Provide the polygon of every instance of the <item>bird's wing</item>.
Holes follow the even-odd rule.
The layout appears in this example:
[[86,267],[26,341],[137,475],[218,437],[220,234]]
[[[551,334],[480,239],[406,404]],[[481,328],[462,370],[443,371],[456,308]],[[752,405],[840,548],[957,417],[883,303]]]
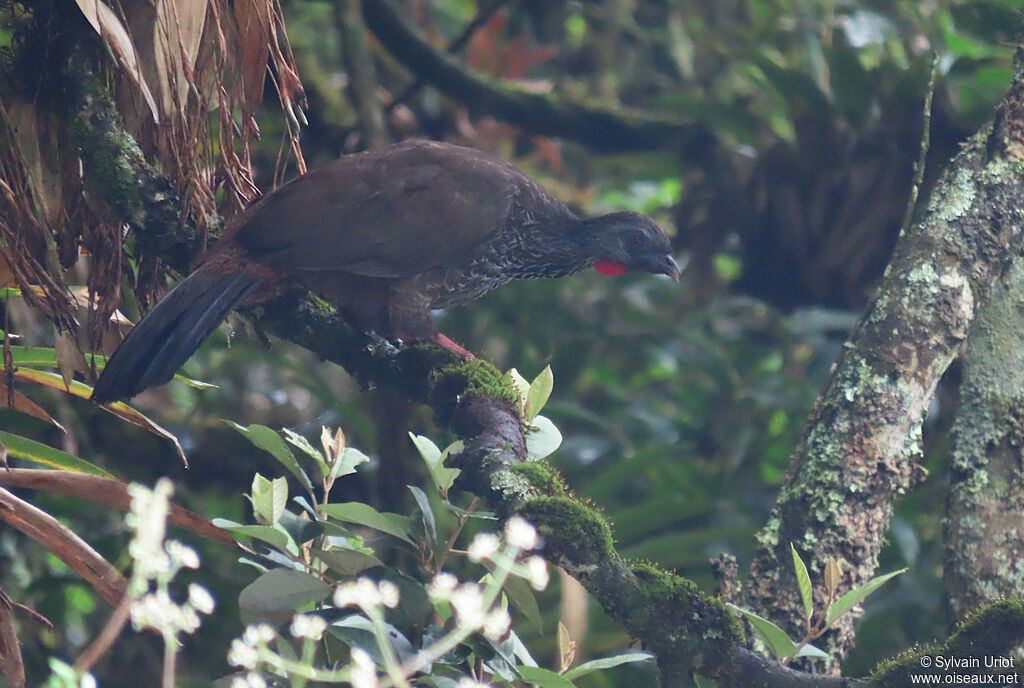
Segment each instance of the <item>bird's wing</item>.
[[467,148],[417,141],[339,159],[277,189],[244,214],[234,239],[253,260],[276,269],[339,271],[374,277],[401,278],[435,267],[456,265],[505,225],[517,193],[533,196],[544,191],[520,171],[497,158]]

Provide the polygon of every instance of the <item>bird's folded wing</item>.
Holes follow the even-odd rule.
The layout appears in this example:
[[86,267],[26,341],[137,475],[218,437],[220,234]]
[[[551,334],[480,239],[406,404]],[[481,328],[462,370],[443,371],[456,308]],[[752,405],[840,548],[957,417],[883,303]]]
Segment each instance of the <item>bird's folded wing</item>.
[[276,269],[343,272],[374,277],[398,278],[410,276],[437,266],[454,266],[504,227],[516,196],[543,190],[521,172],[496,158],[470,149],[418,141],[377,152],[344,157],[293,181],[269,195],[238,219],[244,223],[235,237],[251,259]]

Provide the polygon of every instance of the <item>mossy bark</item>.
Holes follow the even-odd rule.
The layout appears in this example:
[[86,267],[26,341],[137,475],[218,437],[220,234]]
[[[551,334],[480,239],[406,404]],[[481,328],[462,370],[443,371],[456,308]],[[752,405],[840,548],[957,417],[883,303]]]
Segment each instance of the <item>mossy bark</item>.
[[952,434],[953,443],[950,460],[950,489],[945,524],[945,559],[944,579],[951,617],[959,620],[983,604],[1002,597],[1024,597],[1024,405],[1024,258],[1017,257],[972,325],[963,362],[964,374],[960,389],[960,403]]
[[[922,478],[920,437],[922,419],[939,379],[964,343],[979,303],[985,300],[1010,260],[1019,251],[1024,214],[1024,63],[1018,50],[1016,74],[1009,91],[990,122],[968,142],[943,175],[920,222],[901,237],[872,304],[847,343],[822,396],[814,406],[769,521],[758,535],[759,550],[752,564],[746,602],[797,635],[803,608],[792,569],[791,542],[804,555],[812,576],[820,576],[830,555],[844,562],[847,577],[843,590],[866,583],[874,574],[896,500]],[[853,645],[853,619],[849,615],[823,641],[827,652],[841,658]]]

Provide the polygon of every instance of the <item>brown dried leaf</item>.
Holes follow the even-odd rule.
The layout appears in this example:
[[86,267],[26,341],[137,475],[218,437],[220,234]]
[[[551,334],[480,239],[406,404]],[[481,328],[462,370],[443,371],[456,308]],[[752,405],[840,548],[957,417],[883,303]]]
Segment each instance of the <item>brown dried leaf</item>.
[[121,61],[121,67],[138,88],[149,108],[154,122],[160,123],[160,111],[142,71],[141,63],[135,46],[128,31],[114,10],[100,0],[75,0],[88,21]]
[[11,389],[2,381],[0,381],[0,403],[7,407],[28,415],[35,417],[58,428],[63,432],[67,430],[44,409],[25,395],[20,392]]
[[74,336],[68,332],[56,331],[54,344],[57,366],[66,387],[68,387],[73,379],[76,371],[86,372],[89,368],[84,355],[79,348]]
[[0,288],[15,287],[17,283],[10,265],[4,253],[0,252]]
[[[70,291],[70,296],[81,312],[82,317],[86,314],[90,307],[89,287],[81,287]],[[115,309],[109,316],[109,324],[115,327],[126,335],[128,330],[134,325],[130,319],[123,315],[120,310]]]
[[842,576],[840,564],[834,557],[830,557],[825,564],[824,575],[824,580],[826,592],[830,599],[833,597],[841,581]]
[[165,114],[170,115],[174,106],[182,117],[194,82],[194,71],[207,16],[209,0],[160,0],[156,5],[156,18],[154,42],[154,66],[158,76],[161,99]]
[[27,174],[32,197],[35,201],[42,216],[50,226],[57,226],[63,214],[62,193],[62,181],[59,171],[54,170],[48,163],[57,159],[56,142],[52,137],[53,129],[42,124],[38,119],[41,115],[35,105],[26,101],[16,100],[8,106],[8,115],[11,126],[17,140]]
[[239,61],[243,91],[242,104],[246,119],[257,108],[262,100],[263,91],[270,52],[270,35],[273,12],[271,4],[268,0],[238,0],[233,7],[238,31],[238,53],[241,57]]
[[341,428],[339,427],[333,437],[328,427],[322,425],[321,442],[325,457],[330,465],[339,458],[344,451],[346,443],[344,434]]

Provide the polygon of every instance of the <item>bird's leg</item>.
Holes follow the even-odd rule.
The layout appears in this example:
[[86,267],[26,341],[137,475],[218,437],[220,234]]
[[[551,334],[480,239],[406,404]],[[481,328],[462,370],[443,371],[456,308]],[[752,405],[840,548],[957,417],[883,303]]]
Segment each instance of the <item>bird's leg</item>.
[[469,361],[475,360],[475,356],[470,352],[444,334],[436,331],[431,337],[431,340],[440,347],[464,358]]
[[393,334],[405,340],[420,341],[427,339],[442,348],[467,360],[475,360],[475,356],[463,347],[443,334],[435,331],[429,315],[433,305],[428,290],[424,290],[416,279],[398,281],[390,286],[389,318]]

